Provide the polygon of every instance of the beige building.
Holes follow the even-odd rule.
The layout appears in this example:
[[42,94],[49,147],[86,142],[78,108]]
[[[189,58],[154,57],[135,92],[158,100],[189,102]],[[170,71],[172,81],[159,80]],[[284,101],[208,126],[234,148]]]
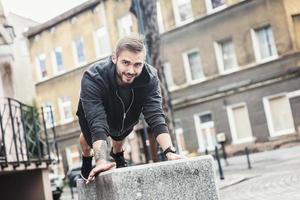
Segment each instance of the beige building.
[[[78,140],[80,130],[77,119],[76,114],[80,90],[80,81],[84,72],[90,64],[98,60],[103,59],[110,55],[117,40],[121,37],[137,31],[136,18],[128,11],[132,1],[107,1],[103,2],[94,0],[90,0],[38,26],[29,29],[26,34],[30,51],[37,96],[36,99],[38,106],[52,106],[56,130],[60,144],[59,147],[62,153],[65,169],[78,165],[80,162],[80,154]],[[128,140],[137,146],[125,145],[128,150],[132,153],[136,147],[138,153],[141,145],[141,137],[130,136]],[[136,164],[144,161],[144,157],[137,154],[129,154]],[[51,128],[52,124],[49,110],[45,109],[45,117],[47,120],[47,126]]]
[[[217,143],[217,134],[225,133],[227,149],[232,153],[238,152],[246,146],[256,149],[273,148],[288,142],[295,141],[299,133],[300,120],[299,111],[299,39],[300,33],[299,2],[295,0],[157,0],[157,16],[161,39],[161,55],[168,84],[171,94],[176,124],[176,136],[180,152],[191,153],[201,153],[206,150],[212,150]],[[131,0],[117,1],[110,0],[104,1],[90,0],[40,25],[30,29],[26,34],[30,51],[37,95],[38,106],[52,105],[55,120],[55,124],[66,168],[79,164],[80,153],[77,139],[80,132],[76,116],[77,105],[82,74],[91,63],[110,55],[117,40],[122,36],[137,31],[136,19],[129,11]],[[145,161],[144,155],[134,153],[144,149],[143,138],[139,127],[128,139],[131,158],[137,164]],[[45,113],[48,128],[52,126],[50,115],[46,108]],[[153,138],[150,133],[150,143],[153,144]],[[156,154],[154,147],[151,154]]]

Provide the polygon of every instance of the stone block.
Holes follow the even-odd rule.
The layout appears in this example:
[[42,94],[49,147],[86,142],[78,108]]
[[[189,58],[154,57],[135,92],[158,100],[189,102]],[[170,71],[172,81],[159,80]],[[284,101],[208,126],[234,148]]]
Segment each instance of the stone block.
[[79,200],[90,200],[94,199],[101,200],[165,200],[169,199],[190,200],[218,200],[219,198],[213,160],[211,156],[201,156],[196,158],[162,162],[111,170],[103,173],[96,178],[95,182],[88,185],[87,186],[82,182],[78,184]]

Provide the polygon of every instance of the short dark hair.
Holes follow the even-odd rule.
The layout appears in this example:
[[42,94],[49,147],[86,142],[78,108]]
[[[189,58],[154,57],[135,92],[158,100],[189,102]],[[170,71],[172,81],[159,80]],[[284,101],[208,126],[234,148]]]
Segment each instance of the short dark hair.
[[144,36],[137,34],[132,34],[128,36],[126,36],[122,38],[118,41],[116,46],[115,49],[115,53],[117,57],[119,55],[121,51],[126,50],[128,50],[135,53],[144,52],[146,55],[146,48],[144,42]]

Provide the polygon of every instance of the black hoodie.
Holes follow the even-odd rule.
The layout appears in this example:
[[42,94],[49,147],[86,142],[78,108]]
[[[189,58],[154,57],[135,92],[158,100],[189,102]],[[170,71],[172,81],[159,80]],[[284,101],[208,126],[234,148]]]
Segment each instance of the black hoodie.
[[86,120],[91,136],[93,142],[100,140],[106,140],[108,135],[116,140],[120,140],[127,136],[132,130],[134,126],[138,123],[140,114],[142,113],[155,136],[156,136],[162,133],[168,133],[168,131],[162,107],[162,100],[160,91],[159,80],[157,74],[157,70],[153,67],[147,64],[145,64],[141,73],[130,86],[132,96],[129,108],[125,112],[125,107],[117,92],[118,88],[115,75],[116,71],[116,66],[112,62],[110,57],[105,61],[99,62],[91,65],[88,70],[84,73],[81,83],[81,88],[79,104],[77,113],[76,113],[80,120]]

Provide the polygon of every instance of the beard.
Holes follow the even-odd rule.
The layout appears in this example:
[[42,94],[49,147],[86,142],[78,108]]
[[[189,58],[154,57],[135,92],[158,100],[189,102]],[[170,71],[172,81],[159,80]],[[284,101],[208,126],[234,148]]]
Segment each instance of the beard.
[[117,81],[120,85],[127,86],[133,83],[133,82],[137,76],[137,74],[133,74],[124,72],[118,72],[116,73],[117,77]]

